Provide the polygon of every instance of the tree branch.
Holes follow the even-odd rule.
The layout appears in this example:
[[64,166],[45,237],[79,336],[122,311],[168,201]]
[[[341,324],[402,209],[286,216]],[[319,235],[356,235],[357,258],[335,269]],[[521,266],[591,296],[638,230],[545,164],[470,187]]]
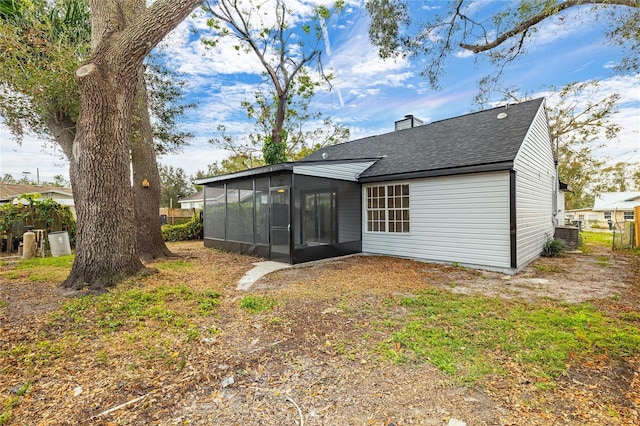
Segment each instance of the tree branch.
[[[536,25],[546,19],[572,7],[582,6],[587,4],[591,4],[607,6],[624,6],[634,8],[640,7],[640,2],[637,0],[567,0],[560,3],[554,8],[550,9],[546,9],[542,12],[519,24],[497,37],[494,41],[482,44],[472,44],[460,43],[459,46],[464,49],[477,53],[490,50],[502,44],[511,38],[518,34],[524,34],[530,28]],[[520,45],[523,43],[521,39]]]
[[204,0],[157,0],[150,7],[146,9],[145,13],[135,20],[123,31],[122,36],[118,42],[118,53],[121,57],[142,58],[149,54],[154,47],[173,29],[193,11]]

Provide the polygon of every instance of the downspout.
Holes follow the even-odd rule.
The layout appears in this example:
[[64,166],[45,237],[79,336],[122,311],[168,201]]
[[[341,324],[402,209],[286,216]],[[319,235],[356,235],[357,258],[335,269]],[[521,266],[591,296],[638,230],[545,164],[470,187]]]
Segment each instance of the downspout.
[[510,171],[510,196],[509,198],[510,202],[509,206],[510,210],[510,264],[512,269],[517,269],[517,225],[516,202],[516,171],[512,169]]

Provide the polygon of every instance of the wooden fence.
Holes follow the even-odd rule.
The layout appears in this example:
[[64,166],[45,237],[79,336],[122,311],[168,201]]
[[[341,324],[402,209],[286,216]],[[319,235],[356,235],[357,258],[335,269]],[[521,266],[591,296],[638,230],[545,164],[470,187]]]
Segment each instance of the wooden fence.
[[159,212],[162,224],[168,224],[172,225],[185,223],[190,221],[194,214],[196,213],[197,209],[193,208],[188,209],[168,208],[160,208]]
[[633,218],[634,218],[636,222],[636,226],[635,239],[636,247],[640,247],[640,206],[635,206],[633,210]]

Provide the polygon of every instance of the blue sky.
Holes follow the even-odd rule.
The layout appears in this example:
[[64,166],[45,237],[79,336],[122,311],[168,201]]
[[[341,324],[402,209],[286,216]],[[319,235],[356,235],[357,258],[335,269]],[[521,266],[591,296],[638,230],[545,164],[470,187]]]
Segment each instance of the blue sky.
[[[473,102],[479,78],[496,69],[486,62],[459,49],[450,59],[439,92],[431,89],[425,77],[420,76],[423,59],[380,60],[368,39],[368,17],[361,1],[347,1],[347,6],[339,18],[329,20],[326,43],[329,48],[323,55],[323,66],[336,74],[331,92],[320,92],[314,99],[314,104],[320,111],[349,128],[353,139],[392,131],[394,121],[412,113],[426,123],[464,114],[477,109]],[[602,29],[584,7],[564,15],[565,19],[545,21],[535,34],[526,56],[506,67],[503,79],[504,86],[518,87],[521,92],[546,97],[551,105],[555,97],[548,87],[592,79],[602,80],[599,89],[589,96],[603,97],[611,93],[619,93],[622,97],[614,120],[622,127],[619,140],[606,142],[606,146],[596,151],[598,155],[611,157],[613,161],[640,162],[640,76],[615,77],[610,67],[620,59],[620,49],[604,41]],[[188,91],[190,98],[198,103],[198,108],[189,112],[182,125],[184,129],[194,132],[196,137],[181,153],[160,158],[160,163],[184,169],[188,176],[225,157],[228,153],[206,143],[215,134],[217,124],[224,124],[230,132],[240,134],[251,127],[239,103],[252,97],[262,69],[253,55],[235,52],[232,41],[221,42],[214,51],[206,51],[191,29],[207,30],[202,17],[191,17],[171,34],[161,45],[171,59],[171,64],[189,80]],[[29,136],[20,147],[11,138],[7,129],[0,125],[0,175],[8,173],[19,179],[27,171],[32,179],[39,173],[41,181],[52,180],[56,174],[68,175],[67,165],[50,142]],[[414,22],[446,5],[440,1],[410,1]],[[330,5],[330,1],[287,1],[297,18],[301,20],[315,2]],[[494,1],[478,1],[471,5],[475,16],[487,16],[502,2]]]

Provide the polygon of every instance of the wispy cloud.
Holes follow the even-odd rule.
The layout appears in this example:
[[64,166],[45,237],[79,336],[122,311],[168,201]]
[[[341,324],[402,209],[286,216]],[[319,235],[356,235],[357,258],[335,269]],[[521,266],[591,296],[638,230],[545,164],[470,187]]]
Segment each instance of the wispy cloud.
[[[382,61],[368,39],[369,18],[363,7],[363,0],[348,0],[343,15],[327,19],[323,60],[324,69],[336,73],[331,92],[319,91],[313,101],[313,107],[349,127],[353,139],[392,131],[394,122],[409,113],[429,122],[464,114],[474,109],[473,99],[478,90],[477,81],[482,76],[496,71],[487,62],[463,51],[456,52],[443,76],[441,90],[435,92],[419,73],[424,67],[423,58]],[[196,138],[182,153],[161,158],[161,163],[183,168],[190,175],[225,157],[227,153],[206,142],[216,135],[217,125],[224,124],[230,134],[241,135],[252,128],[241,106],[243,100],[251,99],[264,78],[261,67],[255,57],[235,50],[235,40],[223,40],[212,50],[206,50],[198,38],[209,31],[204,16],[196,14],[184,22],[163,41],[162,45],[171,65],[186,76],[189,99],[198,103],[198,109],[188,112],[180,128],[196,133]],[[609,69],[621,59],[614,49],[602,43],[602,26],[586,13],[582,15],[566,14],[564,20],[547,20],[530,39],[527,55],[507,66],[502,81],[505,86],[515,86],[528,93],[541,92],[539,88],[596,78],[602,81],[597,96],[604,96],[608,93],[618,93],[622,96],[619,111],[613,118],[623,128],[618,141],[607,142],[606,148],[597,154],[626,161],[640,161],[640,84],[640,77],[611,77]],[[59,155],[41,152],[43,140],[27,137],[22,148],[12,143],[7,128],[0,125],[1,172],[20,177],[22,171],[40,169],[42,178],[50,180],[57,174],[67,174],[67,164],[57,167]],[[309,1],[286,1],[294,13],[290,25],[295,26],[320,3],[330,8],[335,0]],[[444,12],[444,4],[437,2],[423,3],[409,2],[414,20],[426,18],[428,14]],[[476,13],[485,20],[500,2],[489,0],[471,2],[469,13]],[[552,103],[554,93],[545,93]]]

